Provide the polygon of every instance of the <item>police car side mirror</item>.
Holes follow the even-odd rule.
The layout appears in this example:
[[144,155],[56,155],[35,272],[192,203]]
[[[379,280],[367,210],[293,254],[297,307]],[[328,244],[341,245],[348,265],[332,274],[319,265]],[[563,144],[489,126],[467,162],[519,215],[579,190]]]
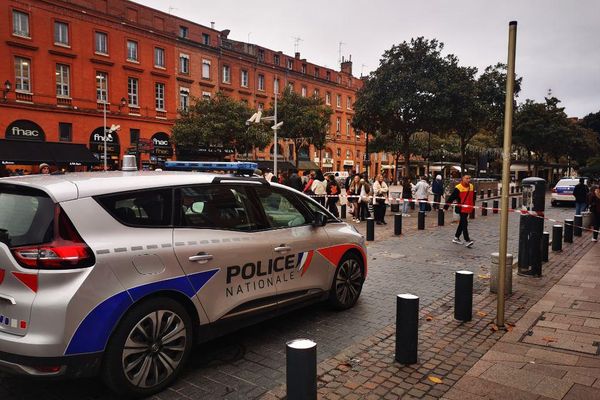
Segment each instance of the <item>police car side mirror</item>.
[[314,213],[313,227],[322,227],[326,225],[327,221],[327,217],[326,215],[318,211]]

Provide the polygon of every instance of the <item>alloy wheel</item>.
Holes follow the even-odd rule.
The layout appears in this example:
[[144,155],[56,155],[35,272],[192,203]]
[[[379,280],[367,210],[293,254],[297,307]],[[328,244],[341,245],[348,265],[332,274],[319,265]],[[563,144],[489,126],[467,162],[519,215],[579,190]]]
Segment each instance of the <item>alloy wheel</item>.
[[343,262],[338,269],[335,282],[335,290],[336,296],[339,302],[344,305],[351,305],[355,303],[360,295],[363,279],[362,270],[357,260],[350,258],[343,261]]

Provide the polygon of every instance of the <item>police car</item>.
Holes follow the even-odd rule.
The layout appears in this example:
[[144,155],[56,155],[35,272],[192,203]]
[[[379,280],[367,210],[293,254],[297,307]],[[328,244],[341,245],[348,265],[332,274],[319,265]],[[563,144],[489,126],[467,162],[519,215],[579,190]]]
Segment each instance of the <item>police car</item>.
[[[56,175],[13,177],[0,180],[0,370],[32,376],[85,376],[99,374],[114,392],[128,396],[148,396],[172,384],[189,356],[192,345],[313,302],[326,300],[337,309],[347,309],[357,303],[367,271],[365,239],[351,226],[339,220],[313,200],[292,189],[256,177],[202,172],[115,171]],[[221,166],[170,164],[170,169],[225,169],[235,172],[253,170],[253,165],[228,164]]]
[[[573,194],[575,186],[579,183],[579,178],[564,178],[559,180],[551,192],[551,206],[557,206],[566,202],[571,203],[575,203],[575,198]],[[587,183],[587,178],[584,178],[586,185]]]

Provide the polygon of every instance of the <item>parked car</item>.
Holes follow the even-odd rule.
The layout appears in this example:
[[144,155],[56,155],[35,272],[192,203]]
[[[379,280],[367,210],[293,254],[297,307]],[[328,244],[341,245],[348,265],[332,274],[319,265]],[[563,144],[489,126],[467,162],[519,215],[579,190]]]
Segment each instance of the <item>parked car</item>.
[[357,302],[367,273],[366,247],[363,236],[308,197],[290,188],[258,178],[198,172],[143,171],[127,172],[117,171],[44,176],[38,175],[0,179],[0,370],[36,377],[101,375],[105,383],[120,396],[146,397],[163,390],[175,380],[189,356],[192,344],[204,341],[261,320],[314,302],[326,300],[336,309],[348,309]]
[[333,175],[338,183],[343,189],[345,181],[348,177],[350,172],[346,171],[332,171],[324,174],[325,177],[327,178],[328,175]]
[[[551,192],[551,206],[558,206],[564,203],[575,203],[575,198],[573,194],[575,186],[579,183],[580,178],[564,178],[559,180]],[[588,179],[584,177],[586,185]]]

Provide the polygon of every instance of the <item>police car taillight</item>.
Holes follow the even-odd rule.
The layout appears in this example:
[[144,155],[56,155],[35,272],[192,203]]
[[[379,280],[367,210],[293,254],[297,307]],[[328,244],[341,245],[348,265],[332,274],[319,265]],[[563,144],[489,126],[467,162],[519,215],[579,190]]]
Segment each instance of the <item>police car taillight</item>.
[[94,264],[95,258],[92,251],[82,239],[65,213],[64,213],[57,204],[55,211],[54,228],[55,233],[53,242],[32,246],[15,247],[11,249],[14,256],[18,263],[25,268],[38,269],[62,269],[83,268],[88,267]]

